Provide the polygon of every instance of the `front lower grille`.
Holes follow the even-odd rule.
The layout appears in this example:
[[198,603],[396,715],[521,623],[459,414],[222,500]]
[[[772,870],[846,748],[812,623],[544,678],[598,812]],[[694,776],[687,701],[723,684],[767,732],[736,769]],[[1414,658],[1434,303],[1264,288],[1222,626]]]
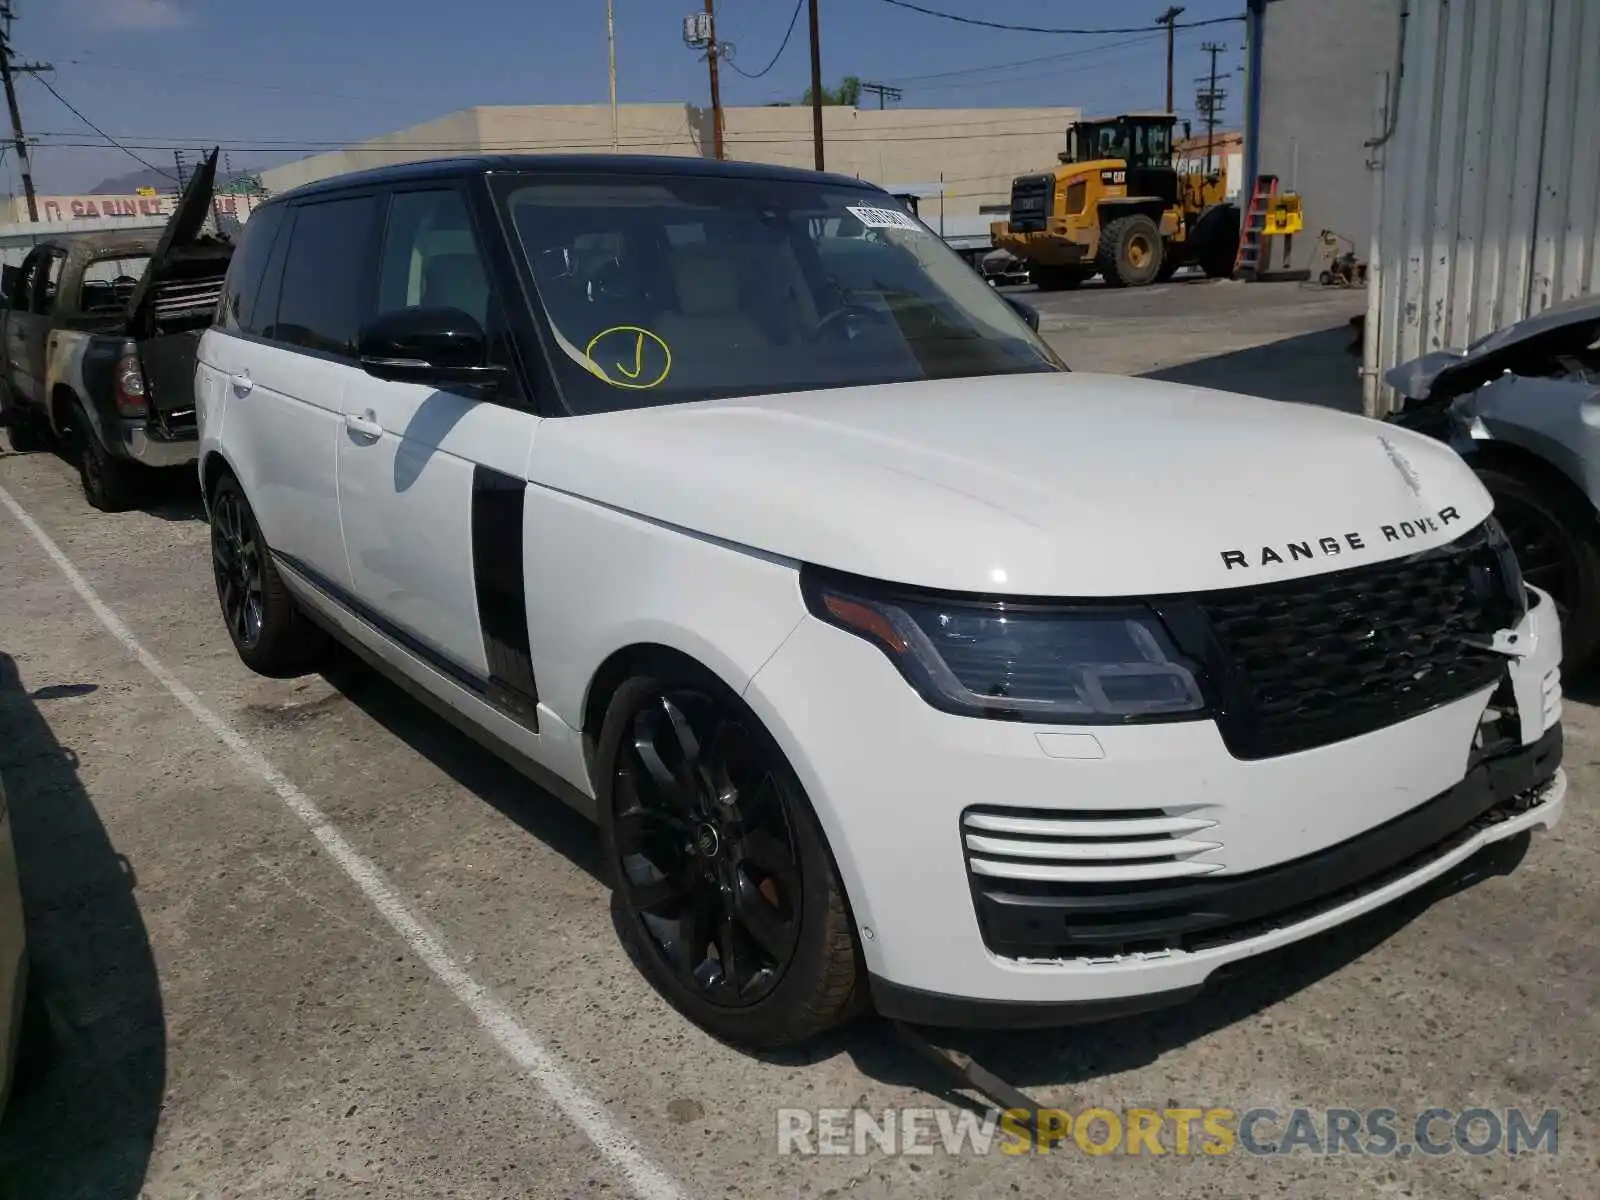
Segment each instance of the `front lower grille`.
[[969,871],[986,879],[1054,883],[1124,883],[1203,876],[1222,869],[1220,865],[1192,861],[1194,856],[1220,847],[1203,836],[1216,822],[1179,811],[1149,810],[1035,810],[977,806],[965,812],[961,821]]
[[1489,522],[1448,546],[1383,563],[1283,582],[1202,595],[1192,599],[1209,634],[1209,645],[1187,648],[1204,662],[1217,694],[1217,724],[1232,755],[1242,759],[1258,759],[1302,751],[1369,733],[1493,686],[1505,671],[1506,657],[1486,647],[1494,632],[1520,621],[1523,587],[1514,563],[1498,544],[1497,529]]
[[[1486,827],[1510,819],[1547,800],[1562,757],[1562,730],[1557,724],[1534,743],[1479,761],[1455,787],[1363,834],[1305,856],[1251,873],[1233,874],[1192,861],[1213,826],[1187,809],[1091,813],[979,806],[964,811],[961,826],[968,877],[980,932],[991,952],[1012,959],[1102,961],[1134,955],[1160,955],[1230,944],[1302,922],[1414,873],[1453,851]],[[992,834],[1026,845],[997,847],[980,840]],[[1092,859],[1098,848],[1115,846],[1115,860]],[[1166,875],[1176,863],[1192,870]]]

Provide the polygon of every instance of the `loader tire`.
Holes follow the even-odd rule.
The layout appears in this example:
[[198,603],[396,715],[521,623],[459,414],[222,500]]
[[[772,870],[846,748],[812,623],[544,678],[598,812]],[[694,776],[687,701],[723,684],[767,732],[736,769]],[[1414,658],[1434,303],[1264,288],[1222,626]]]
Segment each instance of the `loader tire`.
[[1108,286],[1119,287],[1148,285],[1156,280],[1165,257],[1163,239],[1156,223],[1144,214],[1133,214],[1110,221],[1102,227],[1097,260],[1100,271]]

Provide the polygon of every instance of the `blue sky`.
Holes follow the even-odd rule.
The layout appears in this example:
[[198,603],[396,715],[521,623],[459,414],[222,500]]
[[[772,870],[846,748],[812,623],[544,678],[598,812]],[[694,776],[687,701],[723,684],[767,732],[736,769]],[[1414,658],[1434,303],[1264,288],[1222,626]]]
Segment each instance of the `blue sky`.
[[[13,42],[19,55],[56,64],[49,83],[85,117],[159,166],[171,167],[173,144],[196,148],[221,142],[237,164],[269,164],[306,155],[321,145],[357,141],[477,104],[605,102],[607,94],[604,0],[93,0],[14,0]],[[905,107],[1073,104],[1095,112],[1158,106],[1164,101],[1164,35],[1059,36],[982,29],[943,21],[874,0],[820,0],[824,81],[851,74],[902,86]],[[706,66],[681,41],[681,20],[700,0],[615,0],[620,100],[707,104]],[[140,165],[103,141],[43,87],[25,76],[18,87],[25,125],[43,143],[34,150],[35,181],[43,192],[75,192]],[[1050,27],[1144,26],[1167,7],[1160,0],[1109,4],[1092,0],[1035,0],[1024,6],[996,6],[980,0],[919,0],[929,8]],[[735,45],[737,65],[756,72],[773,56],[794,11],[794,0],[719,0],[718,37]],[[804,11],[780,62],[759,81],[724,71],[724,104],[755,104],[798,97],[810,81]],[[1178,31],[1176,107],[1193,117],[1195,78],[1206,69],[1203,41],[1225,43],[1218,67],[1237,72],[1242,56],[1242,22]],[[1180,22],[1240,14],[1244,0],[1187,0]],[[1228,125],[1239,122],[1241,77],[1234,73],[1228,82]],[[1052,55],[1072,56],[990,72],[971,69]],[[0,187],[15,189],[14,163],[7,153]]]

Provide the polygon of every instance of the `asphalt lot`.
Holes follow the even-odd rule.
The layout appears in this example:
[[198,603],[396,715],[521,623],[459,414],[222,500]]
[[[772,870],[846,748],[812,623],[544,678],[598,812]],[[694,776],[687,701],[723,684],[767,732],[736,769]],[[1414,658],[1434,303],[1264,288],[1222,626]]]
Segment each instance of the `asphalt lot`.
[[[52,455],[0,455],[0,485],[105,606],[98,612],[26,525],[0,502],[0,766],[11,794],[45,1034],[0,1133],[0,1198],[684,1196],[1018,1197],[1093,1192],[1121,1197],[1590,1197],[1600,1172],[1600,817],[1600,709],[1568,696],[1568,818],[1505,876],[1490,862],[1368,920],[1264,961],[1187,1008],[1077,1030],[966,1036],[960,1045],[1045,1103],[1066,1107],[1395,1108],[1402,1124],[1427,1107],[1561,1110],[1558,1153],[1441,1157],[1088,1155],[1070,1146],[1047,1155],[780,1156],[777,1109],[932,1107],[960,1099],[882,1024],[869,1020],[793,1054],[754,1058],[717,1044],[678,1018],[641,980],[614,939],[591,828],[367,670],[345,659],[302,681],[261,680],[239,665],[215,612],[205,527],[187,486],[149,511],[107,517],[86,507],[73,469]],[[1357,303],[1347,294],[1177,282],[1138,293],[1079,292],[1038,297],[1046,332],[1079,368],[1199,376],[1254,362],[1310,361],[1294,340],[1328,350]],[[1245,384],[1298,396],[1294,380],[1239,369]]]

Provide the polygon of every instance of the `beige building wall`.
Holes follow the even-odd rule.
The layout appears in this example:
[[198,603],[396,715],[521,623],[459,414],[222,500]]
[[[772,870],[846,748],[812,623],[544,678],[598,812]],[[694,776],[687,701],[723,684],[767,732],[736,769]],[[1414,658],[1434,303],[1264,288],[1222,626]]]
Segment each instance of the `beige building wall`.
[[[1065,130],[1081,111],[1070,107],[994,109],[864,109],[830,105],[824,109],[825,166],[829,170],[883,185],[913,185],[930,192],[920,205],[923,218],[936,226],[940,217],[974,217],[983,205],[1006,204],[1013,176],[1053,167],[1065,143]],[[459,112],[340,151],[310,158],[260,173],[264,185],[275,194],[311,181],[369,167],[474,152],[606,153],[612,150],[611,115],[605,105],[479,107]],[[728,158],[809,168],[813,165],[812,110],[799,106],[725,108],[725,145]],[[624,153],[713,156],[710,111],[683,104],[619,105],[617,145]]]

